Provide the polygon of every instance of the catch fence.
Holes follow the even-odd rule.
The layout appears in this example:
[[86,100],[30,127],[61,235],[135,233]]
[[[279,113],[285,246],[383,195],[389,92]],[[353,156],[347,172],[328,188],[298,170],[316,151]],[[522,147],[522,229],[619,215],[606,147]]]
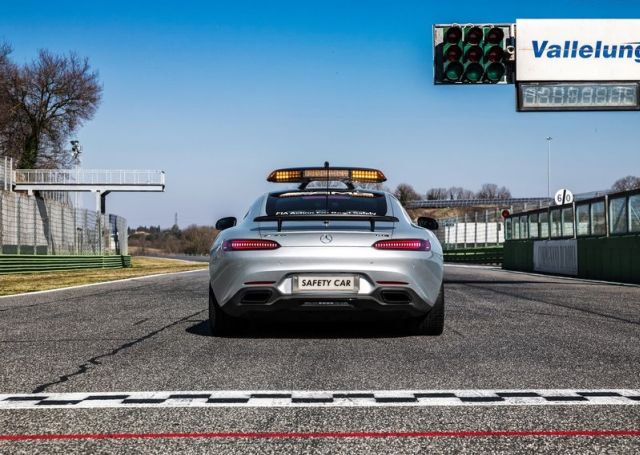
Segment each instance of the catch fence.
[[56,200],[12,192],[0,191],[0,254],[45,255],[91,255],[128,254],[127,224],[124,218],[113,215],[104,216],[97,212],[76,208],[71,205]]

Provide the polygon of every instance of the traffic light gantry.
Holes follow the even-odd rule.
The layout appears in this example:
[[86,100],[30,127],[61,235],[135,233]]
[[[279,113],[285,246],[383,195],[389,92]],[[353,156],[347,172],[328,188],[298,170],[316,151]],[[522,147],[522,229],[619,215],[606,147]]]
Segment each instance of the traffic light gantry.
[[513,42],[510,25],[465,25],[451,24],[451,25],[434,25],[434,80],[435,84],[476,83],[513,83],[512,59],[513,51]]

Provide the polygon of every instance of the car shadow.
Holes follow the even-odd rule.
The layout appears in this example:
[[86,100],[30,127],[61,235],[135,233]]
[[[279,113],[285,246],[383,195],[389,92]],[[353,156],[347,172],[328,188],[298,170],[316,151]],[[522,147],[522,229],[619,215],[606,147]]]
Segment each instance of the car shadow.
[[[303,320],[299,320],[275,318],[260,318],[244,321],[233,333],[215,338],[246,339],[344,339],[397,338],[413,336],[408,330],[402,319],[375,320],[357,319],[347,320],[322,317],[316,319],[307,317]],[[208,320],[204,320],[187,328],[186,332],[193,335],[212,337],[209,331]]]

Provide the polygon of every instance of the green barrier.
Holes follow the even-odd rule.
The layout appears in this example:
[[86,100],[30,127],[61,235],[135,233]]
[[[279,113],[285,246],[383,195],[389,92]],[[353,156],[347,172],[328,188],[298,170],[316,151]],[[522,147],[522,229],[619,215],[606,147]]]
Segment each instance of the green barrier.
[[504,243],[504,249],[502,267],[509,270],[529,271],[533,271],[533,240],[509,240]]
[[444,250],[444,261],[452,263],[464,263],[487,264],[501,264],[503,259],[503,247],[486,247],[446,250]]
[[631,283],[640,283],[640,235],[625,235],[605,238],[590,238],[578,239],[578,276],[582,278]]
[[72,256],[8,255],[0,255],[0,274],[51,271],[74,270],[102,268],[118,268],[131,267],[131,256],[118,255],[108,256]]

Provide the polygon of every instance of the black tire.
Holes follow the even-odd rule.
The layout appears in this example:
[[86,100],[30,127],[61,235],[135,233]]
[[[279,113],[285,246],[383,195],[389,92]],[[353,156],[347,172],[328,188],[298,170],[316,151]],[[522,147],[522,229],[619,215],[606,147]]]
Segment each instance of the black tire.
[[419,318],[411,319],[410,328],[413,333],[417,335],[437,336],[443,334],[445,310],[444,299],[444,289],[442,285],[435,304],[427,315]]
[[236,326],[236,319],[222,311],[216,300],[211,287],[209,287],[209,322],[208,320],[210,334],[214,336],[227,335],[233,333]]

